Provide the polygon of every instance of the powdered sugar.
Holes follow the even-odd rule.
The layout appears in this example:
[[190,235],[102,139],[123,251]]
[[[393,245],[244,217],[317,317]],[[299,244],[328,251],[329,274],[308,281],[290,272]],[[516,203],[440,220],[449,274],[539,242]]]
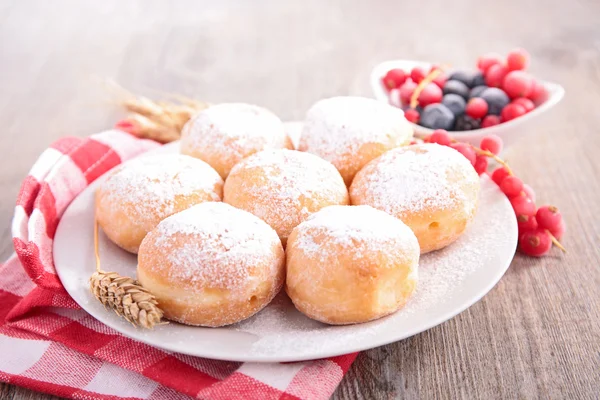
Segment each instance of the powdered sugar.
[[268,110],[254,105],[239,103],[224,103],[212,106],[201,112],[186,124],[182,136],[182,150],[186,153],[208,160],[214,158],[224,165],[228,166],[222,175],[226,176],[233,165],[243,158],[249,155],[267,148],[285,148],[287,137],[283,123],[277,116]]
[[[152,235],[155,247],[163,248],[171,265],[168,272],[170,280],[189,282],[193,284],[206,285],[214,288],[233,289],[241,287],[246,284],[256,266],[269,260],[276,261],[273,251],[274,246],[280,246],[279,239],[275,233],[267,224],[251,214],[223,203],[215,202],[200,204],[176,214],[162,221]],[[193,240],[185,240],[182,245],[179,241],[182,236],[192,236]]]
[[[399,220],[382,211],[377,210],[369,206],[330,206],[313,215],[298,227],[294,247],[308,255],[312,254],[318,257],[331,256],[324,253],[326,248],[334,249],[338,245],[342,248],[353,249],[357,257],[361,256],[360,251],[375,251],[379,250],[388,251],[390,243],[394,243],[394,252],[398,254],[408,253],[412,257],[418,257],[419,252],[417,239],[409,227]],[[315,237],[326,237],[328,245],[324,246],[314,242]]]
[[390,150],[364,167],[356,176],[350,190],[352,201],[359,204],[368,204],[396,216],[428,210],[437,210],[451,208],[464,204],[466,215],[471,215],[477,203],[467,198],[463,186],[478,185],[478,176],[466,158],[456,151],[448,147],[435,144],[422,144]]
[[114,209],[125,211],[135,209],[135,217],[132,221],[147,230],[153,229],[156,222],[157,217],[165,217],[175,212],[175,199],[179,196],[186,196],[202,190],[209,195],[213,201],[221,201],[220,193],[223,182],[219,175],[209,165],[202,161],[188,156],[175,154],[157,155],[137,158],[124,164],[107,179],[100,189],[105,197],[104,202]]
[[400,146],[408,140],[413,133],[401,110],[382,102],[367,98],[347,96],[349,97],[335,97],[321,100],[314,104],[308,111],[300,140],[300,149],[316,154],[331,162],[339,168],[339,163],[341,159],[349,155],[355,155],[361,146],[368,143],[378,143],[385,144],[389,148]]
[[346,187],[339,173],[332,164],[314,155],[297,151],[284,149],[270,149],[255,154],[245,159],[234,167],[229,176],[225,187],[224,200],[233,205],[244,209],[261,218],[275,228],[282,237],[286,238],[295,226],[310,216],[318,208],[333,204],[347,204],[348,196]]
[[361,344],[365,342],[383,344],[398,339],[400,331],[410,335],[429,327],[430,321],[439,321],[447,318],[471,303],[473,298],[485,293],[490,277],[488,268],[497,269],[496,264],[506,262],[514,250],[514,235],[515,223],[507,218],[514,218],[510,206],[494,184],[489,181],[482,187],[480,207],[469,230],[456,242],[445,249],[422,256],[419,265],[419,280],[417,289],[405,307],[393,315],[364,324],[345,326],[328,326],[309,319],[297,311],[286,296],[282,294],[260,313],[248,320],[234,325],[237,330],[255,335],[256,339],[250,351],[256,357],[273,355],[304,354],[308,348],[311,353],[333,353],[361,348]]

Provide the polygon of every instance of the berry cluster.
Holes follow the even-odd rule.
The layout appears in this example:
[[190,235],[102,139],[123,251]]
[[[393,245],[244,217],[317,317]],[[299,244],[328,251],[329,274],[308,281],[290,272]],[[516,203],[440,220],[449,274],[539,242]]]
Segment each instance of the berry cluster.
[[398,104],[394,99],[398,98],[408,120],[431,129],[442,129],[450,131],[462,131],[490,127],[519,117],[529,112],[547,98],[546,88],[525,71],[529,62],[529,56],[524,49],[515,49],[508,54],[506,60],[496,54],[488,54],[480,57],[477,63],[478,71],[456,71],[447,77],[441,67],[433,66],[428,72],[419,66],[409,72],[399,69],[391,69],[382,79],[382,83],[389,92],[390,102]]
[[510,201],[516,216],[519,230],[519,248],[524,254],[538,257],[547,254],[550,250],[553,244],[565,251],[559,241],[563,235],[566,227],[562,216],[556,207],[547,205],[537,208],[535,202],[535,194],[532,188],[515,175],[506,162],[498,157],[503,145],[501,138],[495,135],[490,135],[483,138],[479,147],[453,140],[446,130],[438,129],[423,141],[453,147],[469,160],[479,175],[487,173],[489,157],[502,164],[491,173],[491,178],[500,188]]

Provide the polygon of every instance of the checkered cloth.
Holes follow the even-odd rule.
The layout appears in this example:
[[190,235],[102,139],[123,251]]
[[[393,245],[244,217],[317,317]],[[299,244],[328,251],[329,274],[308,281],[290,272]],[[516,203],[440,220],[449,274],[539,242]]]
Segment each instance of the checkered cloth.
[[204,399],[324,399],[330,396],[354,360],[355,354],[307,362],[276,364],[226,362],[200,358],[160,350],[127,338],[99,322],[82,310],[66,292],[55,272],[52,255],[53,239],[58,222],[67,205],[90,183],[117,164],[159,146],[156,142],[139,139],[121,131],[111,130],[86,138],[65,138],[55,143],[40,156],[22,185],[16,206],[12,229],[16,254],[0,267],[0,381],[60,396],[77,399],[178,399],[192,397]]

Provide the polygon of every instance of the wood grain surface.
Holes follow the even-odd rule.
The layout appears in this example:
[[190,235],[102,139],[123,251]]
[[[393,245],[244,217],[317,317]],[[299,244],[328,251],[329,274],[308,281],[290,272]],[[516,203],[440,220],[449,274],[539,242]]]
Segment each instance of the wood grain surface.
[[[473,66],[478,55],[490,51],[505,53],[518,45],[530,50],[533,74],[564,85],[567,95],[561,104],[505,154],[518,174],[536,189],[539,204],[551,202],[561,208],[569,227],[564,243],[569,253],[534,259],[517,255],[504,278],[483,300],[450,321],[407,340],[361,353],[335,393],[334,399],[448,398],[599,399],[600,386],[600,54],[600,2],[595,0],[403,1],[242,1],[13,1],[0,2],[0,161],[0,256],[3,260],[12,252],[9,223],[20,182],[40,152],[56,139],[66,135],[85,136],[110,127],[120,115],[99,78],[110,77],[131,90],[151,96],[159,92],[179,93],[210,101],[243,101],[267,106],[284,119],[300,119],[312,103],[325,96],[349,94],[371,96],[367,74],[380,61],[397,58],[432,60],[457,66]],[[0,399],[51,399],[47,395],[0,383]]]

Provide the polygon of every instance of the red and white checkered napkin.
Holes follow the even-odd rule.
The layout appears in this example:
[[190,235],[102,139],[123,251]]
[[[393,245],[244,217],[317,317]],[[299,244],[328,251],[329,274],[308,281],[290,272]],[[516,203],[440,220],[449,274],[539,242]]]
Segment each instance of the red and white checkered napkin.
[[268,399],[322,399],[330,396],[355,358],[355,354],[308,362],[271,364],[224,362],[172,353],[148,346],[123,336],[99,322],[82,310],[66,292],[55,272],[52,254],[52,244],[58,221],[68,204],[91,182],[117,164],[158,146],[155,142],[139,139],[121,131],[113,130],[98,134],[86,139],[66,138],[55,143],[40,156],[23,183],[17,202],[12,229],[16,255],[0,266],[0,381],[22,386],[60,396],[79,399],[175,399],[193,397],[204,399],[238,399],[245,398]]

